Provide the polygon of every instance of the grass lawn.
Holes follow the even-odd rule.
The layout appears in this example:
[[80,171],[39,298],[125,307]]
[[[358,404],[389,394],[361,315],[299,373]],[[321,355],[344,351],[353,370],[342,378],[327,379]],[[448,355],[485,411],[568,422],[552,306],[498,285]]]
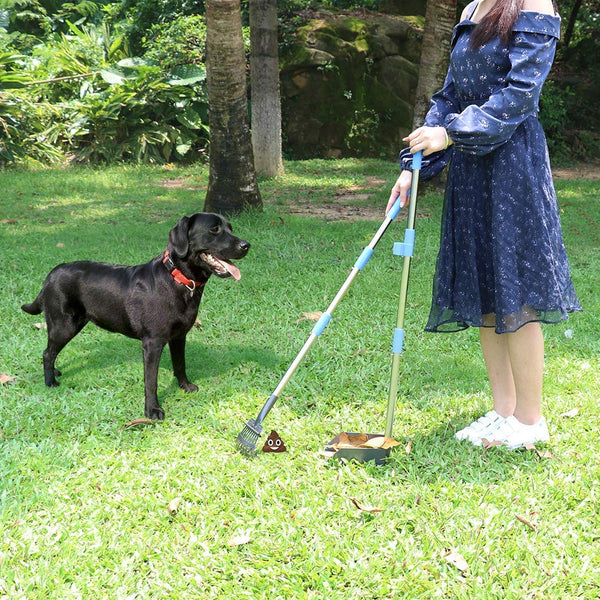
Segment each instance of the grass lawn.
[[141,344],[89,326],[62,352],[57,364],[63,373],[59,389],[43,386],[41,360],[46,332],[18,307],[35,297],[47,272],[59,262],[86,259],[131,264],[145,263],[164,249],[169,230],[181,216],[202,210],[208,171],[204,167],[174,168],[125,167],[2,173],[1,245],[0,394],[0,599],[304,599],[596,599],[600,588],[600,494],[599,490],[600,310],[600,181],[557,180],[564,232],[576,287],[585,311],[562,324],[546,327],[545,409],[552,441],[534,451],[483,450],[455,441],[452,434],[491,406],[476,330],[453,334],[425,334],[441,211],[441,194],[431,191],[421,194],[394,436],[401,443],[387,466],[331,463],[319,455],[322,448],[339,431],[382,432],[402,259],[391,255],[392,242],[403,238],[404,214],[393,224],[263,425],[280,433],[289,451],[248,459],[235,452],[234,438],[269,396],[314,326],[303,314],[325,309],[377,228],[397,166],[379,161],[344,160],[288,162],[286,175],[261,185],[266,210],[234,219],[234,231],[253,243],[249,256],[240,262],[242,281],[209,281],[195,327],[188,337],[188,375],[201,389],[190,396],[177,388],[166,351],[159,372],[159,397],[168,417],[157,426],[124,426],[143,414]]

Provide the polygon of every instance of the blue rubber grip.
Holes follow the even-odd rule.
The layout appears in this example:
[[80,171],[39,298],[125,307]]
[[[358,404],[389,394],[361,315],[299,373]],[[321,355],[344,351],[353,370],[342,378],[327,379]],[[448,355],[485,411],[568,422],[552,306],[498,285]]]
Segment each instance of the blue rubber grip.
[[375,249],[369,247],[365,247],[363,251],[355,263],[354,268],[362,270],[368,261],[371,257]]
[[400,202],[400,198],[399,196],[390,210],[387,215],[391,220],[395,219],[396,217],[399,213],[402,207]]
[[394,331],[392,350],[394,354],[402,354],[403,350],[403,346],[405,334],[405,330],[396,328]]
[[328,313],[323,313],[313,328],[312,333],[318,337],[322,333],[329,323],[332,317],[332,315]]
[[414,252],[415,238],[415,229],[406,229],[405,232],[404,242],[395,242],[393,246],[393,254],[399,256],[407,256],[412,257]]
[[415,170],[421,170],[422,161],[422,157],[423,155],[422,151],[419,151],[413,155],[412,160],[412,169]]

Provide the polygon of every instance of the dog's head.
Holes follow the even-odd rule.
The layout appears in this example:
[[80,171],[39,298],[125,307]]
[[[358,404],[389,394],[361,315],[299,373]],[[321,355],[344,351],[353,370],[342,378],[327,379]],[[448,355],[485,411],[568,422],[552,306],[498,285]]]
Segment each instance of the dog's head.
[[219,215],[211,213],[198,213],[188,217],[183,217],[170,232],[168,246],[171,257],[178,263],[186,267],[193,275],[195,279],[206,278],[212,274],[222,277],[232,276],[236,279],[240,279],[240,270],[230,261],[242,258],[246,255],[250,247],[250,243],[233,235],[231,225],[228,220]]

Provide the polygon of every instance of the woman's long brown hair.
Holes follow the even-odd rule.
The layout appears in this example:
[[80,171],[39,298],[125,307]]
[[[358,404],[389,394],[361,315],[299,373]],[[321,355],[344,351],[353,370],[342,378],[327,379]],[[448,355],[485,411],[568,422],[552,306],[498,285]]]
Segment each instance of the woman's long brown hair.
[[[492,8],[481,20],[474,29],[470,39],[470,44],[473,49],[478,48],[495,37],[499,37],[502,43],[506,45],[509,43],[512,29],[519,15],[523,8],[524,0],[497,0]],[[551,0],[556,13],[558,11],[556,0]]]
[[501,42],[507,45],[510,39],[512,29],[523,7],[524,0],[497,0],[492,8],[481,20],[476,26],[471,35],[470,44],[473,49],[478,48],[492,39],[496,37],[500,38]]

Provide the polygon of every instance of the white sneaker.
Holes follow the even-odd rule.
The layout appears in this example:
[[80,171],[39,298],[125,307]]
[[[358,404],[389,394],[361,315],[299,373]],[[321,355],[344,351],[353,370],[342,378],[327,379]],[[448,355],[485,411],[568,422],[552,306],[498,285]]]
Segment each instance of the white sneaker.
[[455,438],[459,440],[467,440],[477,446],[482,444],[481,440],[486,437],[502,423],[506,419],[494,410],[491,410],[465,428],[455,433]]
[[519,448],[529,444],[534,444],[540,442],[547,442],[550,438],[548,428],[545,420],[543,417],[536,423],[532,425],[527,425],[520,422],[513,416],[509,416],[493,430],[487,432],[487,435],[483,436],[489,443],[498,442],[511,449]]

